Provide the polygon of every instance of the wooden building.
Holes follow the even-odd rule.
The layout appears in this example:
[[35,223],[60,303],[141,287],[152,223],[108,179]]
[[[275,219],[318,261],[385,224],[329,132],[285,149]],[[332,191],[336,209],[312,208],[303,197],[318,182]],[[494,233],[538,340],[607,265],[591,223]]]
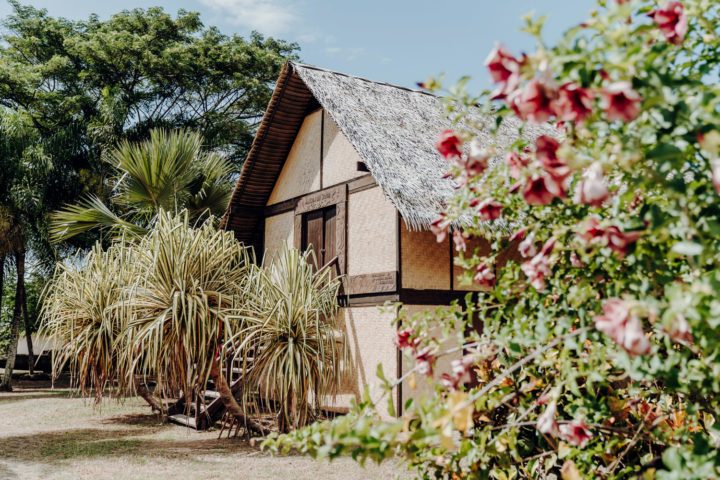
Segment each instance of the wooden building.
[[[314,244],[321,264],[336,259],[338,268],[346,278],[340,318],[347,331],[353,372],[346,385],[347,395],[360,394],[367,385],[374,391],[376,366],[381,362],[387,375],[401,375],[405,367],[395,344],[395,330],[392,324],[395,310],[378,308],[390,301],[398,301],[411,313],[463,298],[474,287],[460,285],[457,278],[461,271],[453,264],[454,250],[449,239],[440,245],[428,228],[454,190],[451,180],[443,178],[447,165],[433,146],[440,131],[451,126],[437,97],[421,92],[290,62],[283,69],[240,176],[222,225],[235,232],[237,239],[254,247],[258,254],[272,255],[283,243],[303,249]],[[397,401],[401,406],[403,397],[412,394],[406,387],[397,391]],[[479,125],[494,121],[480,116],[474,119]],[[347,405],[347,399],[341,396],[337,405]],[[482,127],[477,135],[490,138]],[[481,241],[473,247],[489,248]],[[508,127],[508,143],[512,136]]]

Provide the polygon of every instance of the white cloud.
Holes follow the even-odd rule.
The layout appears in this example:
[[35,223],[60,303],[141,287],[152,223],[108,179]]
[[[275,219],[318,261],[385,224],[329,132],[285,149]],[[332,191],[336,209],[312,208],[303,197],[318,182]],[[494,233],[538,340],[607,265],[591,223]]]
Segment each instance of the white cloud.
[[293,8],[289,3],[283,0],[198,0],[204,5],[214,10],[227,15],[232,23],[268,34],[277,34],[285,31],[299,19]]

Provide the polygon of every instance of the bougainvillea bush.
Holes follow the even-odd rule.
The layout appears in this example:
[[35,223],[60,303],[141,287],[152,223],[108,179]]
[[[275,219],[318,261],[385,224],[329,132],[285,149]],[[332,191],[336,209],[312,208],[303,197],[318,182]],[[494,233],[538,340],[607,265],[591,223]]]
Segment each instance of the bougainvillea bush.
[[[715,0],[689,0],[665,3],[640,0],[602,2],[586,22],[566,32],[554,48],[543,43],[542,19],[528,18],[525,30],[538,40],[534,53],[510,52],[499,43],[484,62],[496,88],[474,97],[455,87],[449,111],[462,120],[463,106],[477,105],[501,124],[514,116],[524,125],[550,124],[545,135],[523,135],[508,152],[473,142],[473,128],[442,132],[437,146],[458,186],[456,196],[432,227],[439,239],[451,234],[483,290],[473,302],[429,316],[404,319],[396,342],[416,363],[406,380],[427,375],[438,394],[407,404],[397,420],[380,420],[373,407],[387,399],[363,398],[350,415],[267,441],[267,446],[280,451],[296,450],[323,458],[349,454],[361,461],[402,457],[425,478],[664,478],[720,478],[720,89],[718,81],[720,3]],[[483,258],[466,246],[484,221],[502,222],[508,228],[489,237],[495,252]],[[440,375],[435,363],[450,352],[463,352],[450,371]],[[512,261],[499,261],[508,248],[518,250]],[[474,225],[453,228],[470,212]],[[474,316],[482,319],[482,332],[470,328]],[[398,383],[384,379],[389,390]],[[433,80],[424,87],[439,89]]]

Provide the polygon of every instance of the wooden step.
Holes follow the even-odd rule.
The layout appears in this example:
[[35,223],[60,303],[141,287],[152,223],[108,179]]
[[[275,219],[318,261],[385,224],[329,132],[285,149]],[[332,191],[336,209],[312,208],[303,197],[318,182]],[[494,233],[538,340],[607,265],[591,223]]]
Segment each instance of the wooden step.
[[168,417],[171,422],[184,426],[196,429],[196,422],[195,418],[182,414],[176,414]]

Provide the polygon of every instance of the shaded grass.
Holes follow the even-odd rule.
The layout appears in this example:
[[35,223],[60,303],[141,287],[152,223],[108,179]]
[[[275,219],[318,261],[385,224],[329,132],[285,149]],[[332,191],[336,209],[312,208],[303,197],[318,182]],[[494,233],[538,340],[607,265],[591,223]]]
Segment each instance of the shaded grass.
[[218,432],[198,432],[173,424],[163,423],[157,415],[150,412],[140,399],[128,399],[119,404],[112,400],[97,408],[92,402],[76,397],[66,390],[25,390],[17,393],[0,394],[0,416],[7,422],[0,429],[0,479],[85,480],[108,478],[115,480],[131,480],[152,478],[187,479],[248,478],[259,480],[292,479],[331,480],[390,479],[403,470],[391,465],[360,467],[348,459],[340,459],[330,464],[298,456],[272,457],[241,438],[217,438]]

